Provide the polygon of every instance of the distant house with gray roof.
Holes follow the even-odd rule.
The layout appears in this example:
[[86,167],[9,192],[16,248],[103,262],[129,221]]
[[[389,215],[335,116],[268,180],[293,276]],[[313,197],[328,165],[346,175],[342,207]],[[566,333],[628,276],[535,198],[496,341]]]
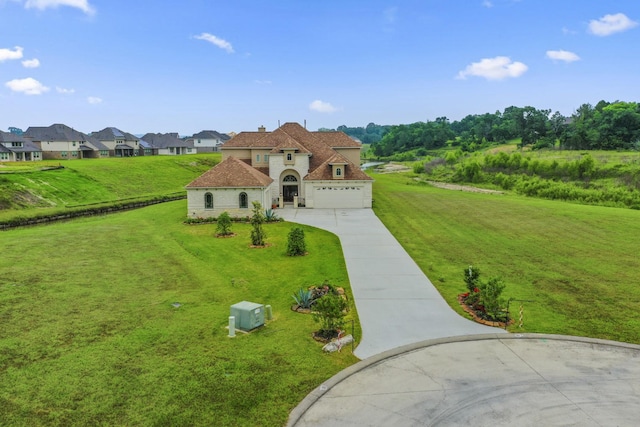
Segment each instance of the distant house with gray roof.
[[23,133],[23,138],[39,147],[42,152],[42,159],[55,159],[60,160],[73,159],[109,157],[109,149],[97,139],[89,136],[66,125],[62,124],[54,124],[47,127],[30,127]]
[[231,138],[229,135],[225,134],[212,130],[204,130],[200,132],[195,134],[190,138],[185,141],[192,142],[194,146],[198,151],[198,153],[209,152],[215,152],[219,151],[220,146]]
[[38,146],[18,135],[11,132],[6,132],[0,131],[0,161],[33,161],[42,160],[42,151]]
[[164,134],[156,133],[147,133],[140,139],[148,146],[152,153],[150,154],[165,155],[173,155],[196,154],[197,150],[192,143],[179,139],[177,133],[168,133]]
[[115,127],[107,127],[100,131],[90,133],[91,137],[96,139],[105,146],[108,148],[110,157],[133,157],[141,154],[140,152],[141,148],[139,142],[139,138],[130,133],[122,131]]

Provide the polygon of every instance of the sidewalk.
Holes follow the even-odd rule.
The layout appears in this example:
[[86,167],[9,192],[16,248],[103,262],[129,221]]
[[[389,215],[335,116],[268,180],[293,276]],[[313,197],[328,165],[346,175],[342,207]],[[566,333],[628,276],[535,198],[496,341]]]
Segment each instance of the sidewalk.
[[371,209],[300,209],[286,208],[276,211],[279,216],[288,221],[309,225],[329,231],[337,235],[340,239],[352,290],[362,329],[362,338],[354,353],[361,360],[398,347],[430,339],[477,334],[504,333],[501,329],[485,326],[464,318],[452,310],[422,271],[377,217]]

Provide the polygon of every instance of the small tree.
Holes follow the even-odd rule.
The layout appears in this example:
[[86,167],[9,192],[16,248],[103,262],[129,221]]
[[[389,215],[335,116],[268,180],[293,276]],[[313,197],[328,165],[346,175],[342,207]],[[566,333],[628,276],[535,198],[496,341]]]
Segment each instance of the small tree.
[[265,244],[266,233],[264,231],[262,226],[265,220],[261,204],[257,201],[253,201],[253,213],[251,219],[251,223],[252,227],[251,236],[252,245],[257,246],[264,246]]
[[494,320],[502,320],[505,315],[505,304],[504,299],[500,297],[505,287],[505,285],[501,279],[493,277],[488,282],[480,284],[480,299],[483,306],[488,317]]
[[299,227],[295,227],[290,230],[288,236],[287,251],[287,255],[292,256],[298,256],[305,255],[306,251],[306,247],[304,233],[303,229]]
[[339,295],[328,293],[316,301],[314,305],[314,320],[318,323],[320,323],[319,335],[325,338],[331,338],[337,335],[337,331],[344,327],[345,310],[347,309],[347,301]]
[[218,216],[217,222],[216,235],[221,236],[227,236],[232,234],[231,229],[231,224],[232,224],[230,215],[225,211]]
[[480,269],[476,267],[470,266],[464,270],[464,279],[469,293],[475,293],[479,287],[479,283]]

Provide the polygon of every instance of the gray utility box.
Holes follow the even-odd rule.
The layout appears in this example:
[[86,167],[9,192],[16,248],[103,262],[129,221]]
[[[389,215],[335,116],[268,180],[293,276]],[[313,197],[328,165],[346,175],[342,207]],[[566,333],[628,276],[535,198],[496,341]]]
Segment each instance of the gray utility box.
[[258,327],[264,325],[264,318],[265,310],[263,304],[254,303],[246,301],[243,301],[230,306],[230,315],[235,317],[235,328],[240,330],[249,331]]

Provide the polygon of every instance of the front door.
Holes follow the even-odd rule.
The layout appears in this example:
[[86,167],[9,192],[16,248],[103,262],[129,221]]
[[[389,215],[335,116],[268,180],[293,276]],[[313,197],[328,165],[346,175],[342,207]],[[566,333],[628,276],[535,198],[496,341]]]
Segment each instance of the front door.
[[284,184],[286,185],[283,185],[283,194],[284,202],[293,202],[293,198],[298,195],[298,185],[296,184],[292,185],[288,184]]
[[298,179],[293,175],[286,175],[283,180],[283,198],[285,203],[289,202],[289,203],[293,202],[293,198],[299,194]]

